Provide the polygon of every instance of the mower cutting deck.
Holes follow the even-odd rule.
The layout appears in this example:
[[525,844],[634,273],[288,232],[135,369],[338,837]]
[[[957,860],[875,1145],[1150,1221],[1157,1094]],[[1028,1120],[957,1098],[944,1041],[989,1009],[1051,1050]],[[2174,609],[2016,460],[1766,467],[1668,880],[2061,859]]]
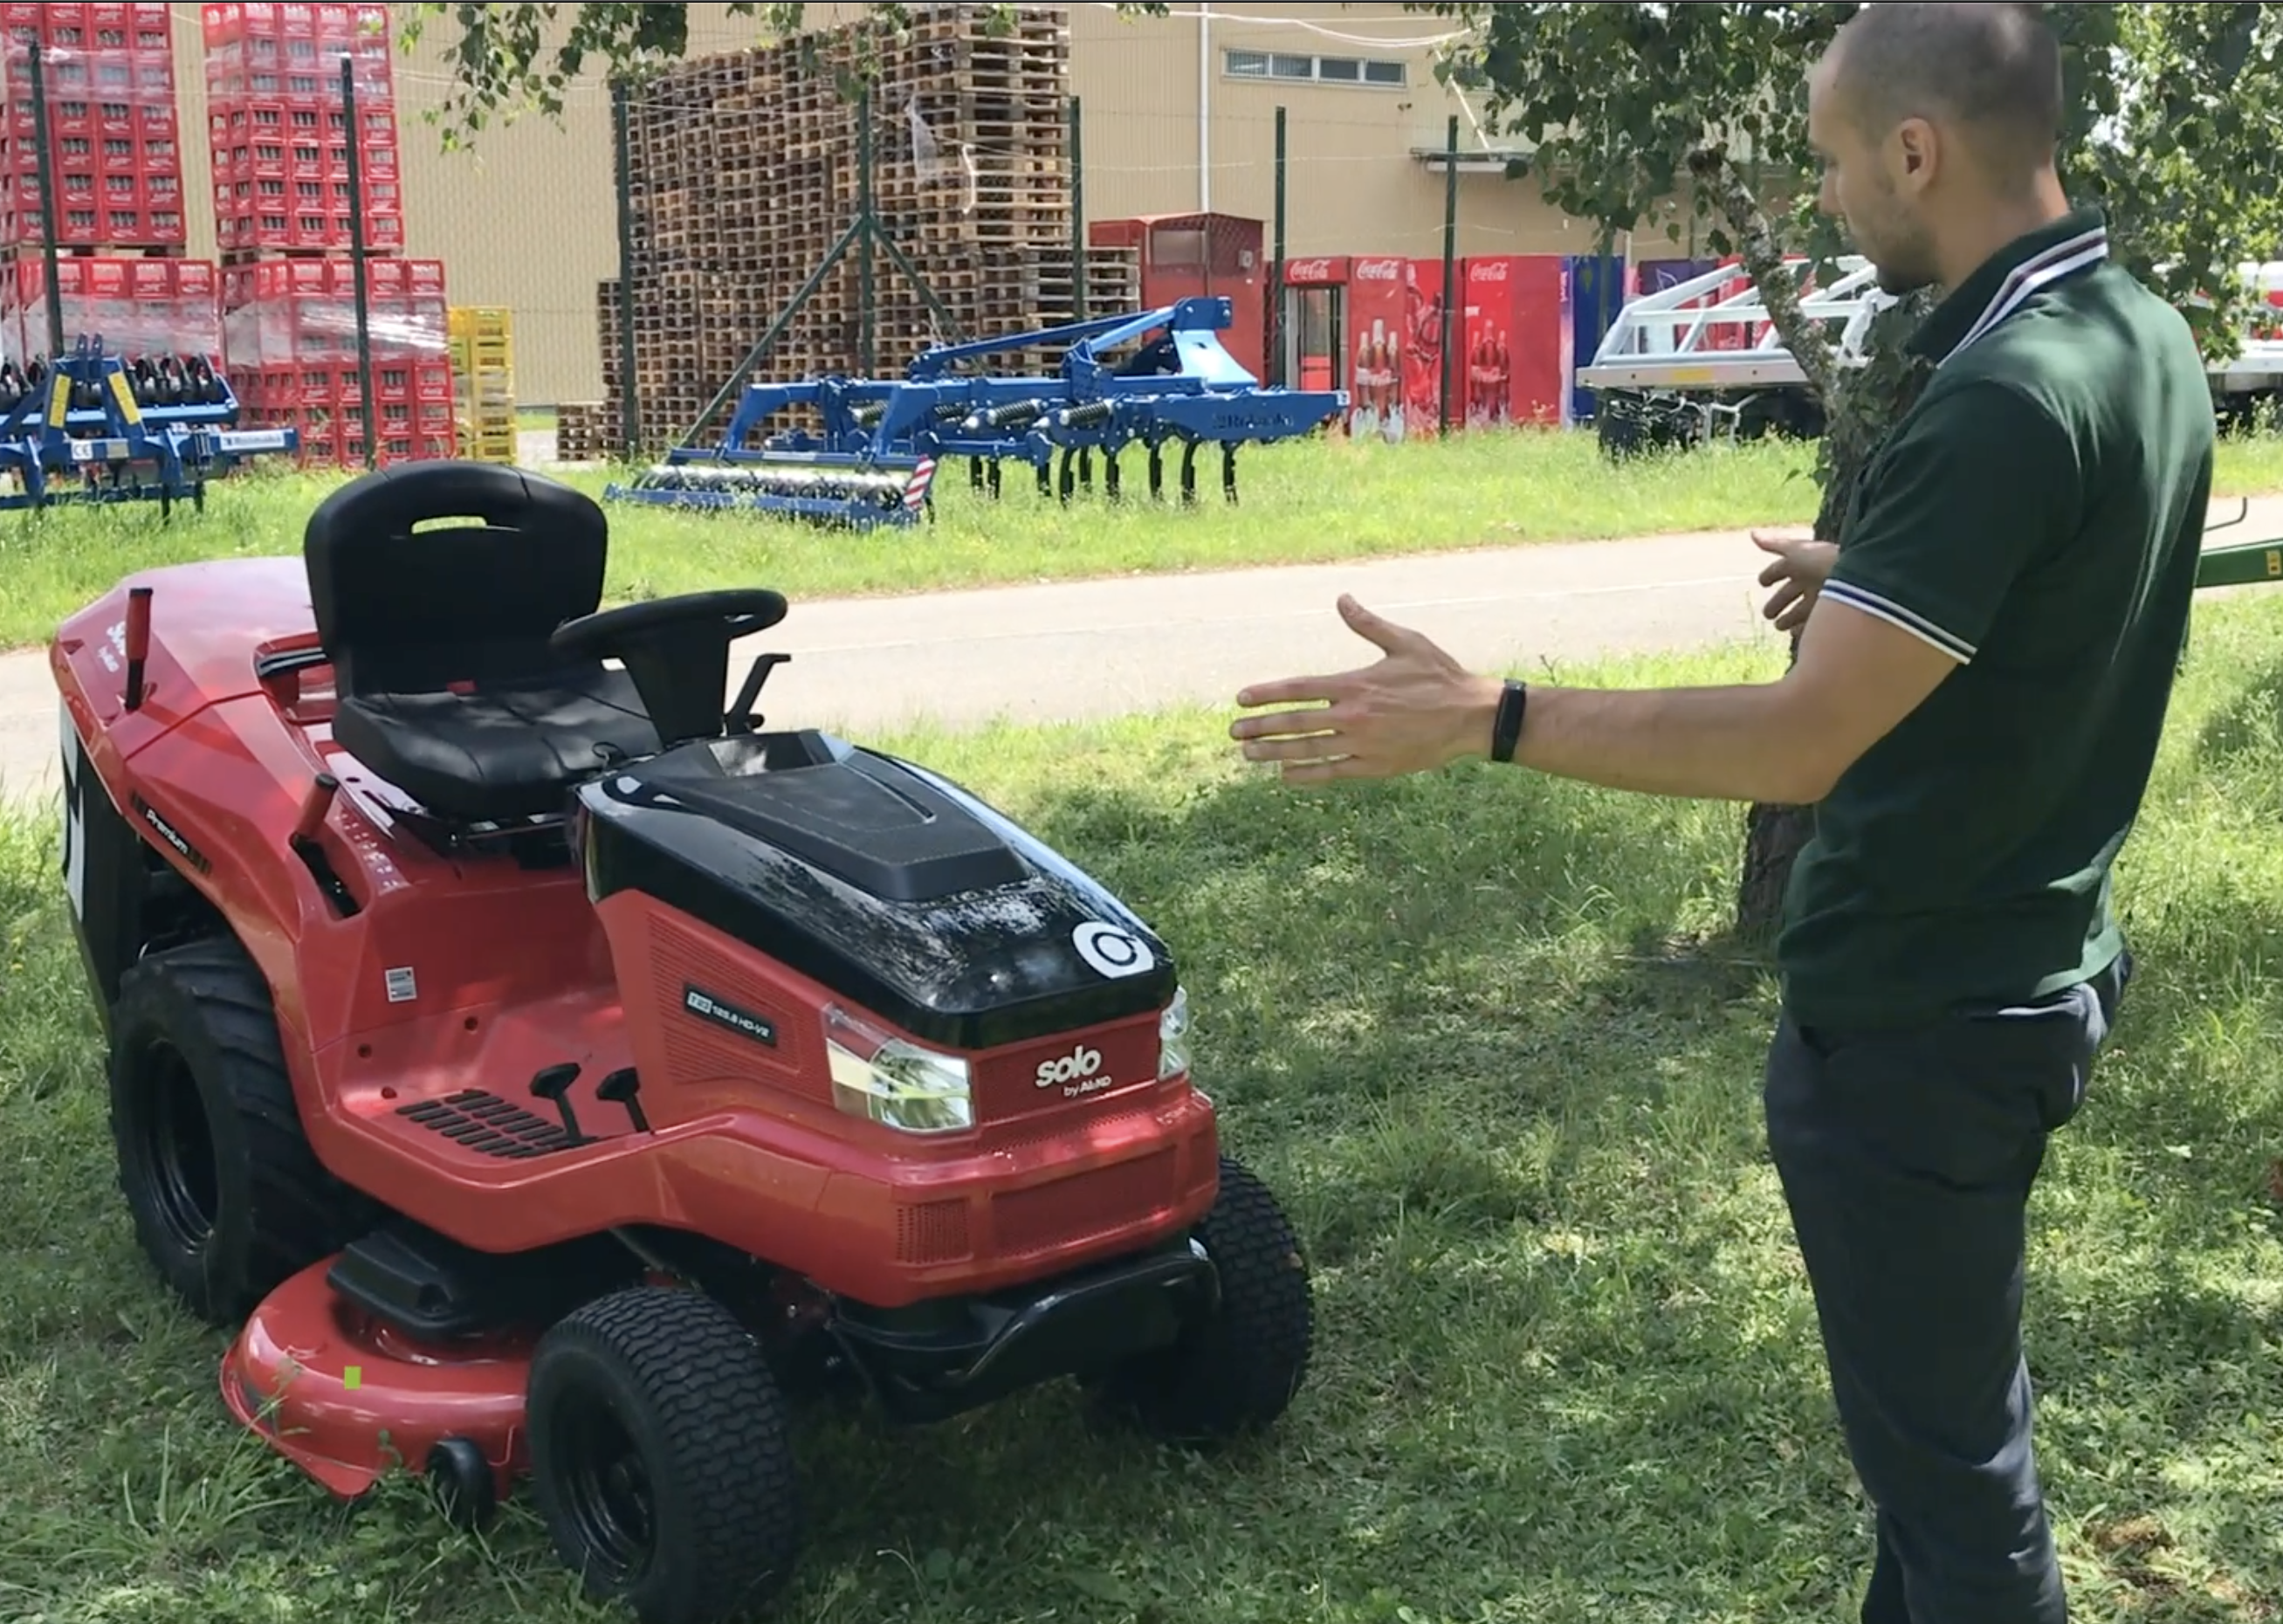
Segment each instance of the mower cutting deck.
[[729,646],[787,613],[771,590],[711,592],[597,612],[606,553],[603,510],[567,487],[490,464],[425,463],[362,477],[327,498],[308,520],[303,561],[250,558],[142,573],[66,622],[51,649],[63,707],[64,871],[74,927],[110,1044],[109,1100],[122,1189],[140,1244],[169,1288],[211,1323],[238,1328],[221,1377],[228,1409],[336,1495],[356,1495],[397,1464],[436,1479],[454,1515],[478,1521],[526,1475],[563,1560],[651,1624],[698,1624],[735,1615],[786,1581],[803,1526],[786,1388],[802,1372],[849,1378],[896,1421],[928,1422],[1064,1377],[1163,1437],[1206,1442],[1274,1422],[1303,1382],[1313,1334],[1310,1283],[1291,1230],[1268,1191],[1220,1149],[1212,1104],[1191,1082],[1186,1000],[1165,944],[1116,897],[991,808],[927,769],[806,728],[765,729],[752,707],[780,655],[764,654],[726,708]]
[[[1303,436],[1345,412],[1345,392],[1263,387],[1215,336],[1234,321],[1227,298],[1197,298],[1158,308],[924,351],[899,381],[834,378],[747,386],[718,448],[682,447],[628,483],[608,486],[604,499],[681,506],[738,506],[863,527],[914,523],[931,511],[928,497],[937,465],[945,457],[967,457],[973,487],[998,495],[1005,461],[1029,464],[1041,492],[1068,500],[1080,485],[1091,487],[1093,457],[1103,457],[1105,493],[1121,494],[1120,453],[1138,448],[1147,455],[1149,494],[1162,496],[1166,451],[1179,450],[1181,499],[1195,500],[1198,451],[1218,450],[1224,497],[1235,500],[1237,449]],[[1062,347],[1056,377],[985,376],[968,370],[993,356],[1023,349]],[[799,409],[818,419],[821,429],[769,429],[770,421]]]

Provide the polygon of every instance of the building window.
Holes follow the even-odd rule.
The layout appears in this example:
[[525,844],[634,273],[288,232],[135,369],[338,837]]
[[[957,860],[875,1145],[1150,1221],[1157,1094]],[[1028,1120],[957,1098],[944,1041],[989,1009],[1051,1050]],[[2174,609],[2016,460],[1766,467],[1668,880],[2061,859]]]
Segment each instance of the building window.
[[1224,73],[1231,77],[1400,88],[1407,83],[1406,64],[1400,60],[1319,56],[1233,49],[1224,51]]

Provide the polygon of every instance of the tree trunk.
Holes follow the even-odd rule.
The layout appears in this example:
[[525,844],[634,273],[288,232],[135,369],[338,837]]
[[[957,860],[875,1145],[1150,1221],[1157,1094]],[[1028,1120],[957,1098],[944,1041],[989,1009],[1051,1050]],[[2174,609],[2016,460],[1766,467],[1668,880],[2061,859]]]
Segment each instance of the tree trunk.
[[[1770,320],[1825,408],[1827,426],[1819,445],[1817,476],[1823,491],[1814,534],[1844,544],[1843,520],[1858,481],[1878,445],[1922,386],[1928,370],[1902,347],[1931,303],[1923,293],[1903,301],[1875,316],[1866,334],[1867,363],[1857,370],[1842,369],[1822,325],[1810,323],[1801,308],[1799,282],[1785,261],[1771,223],[1742,174],[1718,151],[1695,154],[1690,166],[1700,182],[1711,187],[1716,203],[1737,236],[1741,260],[1767,306]],[[1735,935],[1748,941],[1765,942],[1780,922],[1784,894],[1794,863],[1812,832],[1812,808],[1755,803],[1746,810],[1744,849],[1736,902]],[[1796,660],[1799,636],[1793,633],[1789,654]]]

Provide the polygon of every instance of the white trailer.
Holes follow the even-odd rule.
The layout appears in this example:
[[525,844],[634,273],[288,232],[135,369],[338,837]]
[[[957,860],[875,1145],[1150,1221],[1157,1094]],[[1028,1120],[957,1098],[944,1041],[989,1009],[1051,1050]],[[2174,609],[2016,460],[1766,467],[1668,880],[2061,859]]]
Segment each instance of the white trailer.
[[[1617,453],[1650,443],[1695,443],[1713,438],[1751,439],[1772,431],[1810,436],[1821,433],[1824,414],[1796,361],[1776,332],[1763,298],[1741,265],[1730,265],[1634,298],[1623,306],[1587,366],[1578,369],[1577,383],[1597,393],[1595,421],[1603,445]],[[2248,316],[2240,354],[2209,366],[2217,410],[2224,420],[2240,420],[2283,393],[2283,338],[2266,336],[2283,330],[2283,310],[2264,304],[2264,295],[2283,287],[2283,263],[2242,267],[2247,281],[2264,297]],[[1824,328],[1842,367],[1862,365],[1872,317],[1894,301],[1877,286],[1872,266],[1858,255],[1837,260],[1838,277],[1827,285],[1809,288],[1802,297],[1803,314]],[[1796,257],[1789,262],[1803,274],[1809,262]]]

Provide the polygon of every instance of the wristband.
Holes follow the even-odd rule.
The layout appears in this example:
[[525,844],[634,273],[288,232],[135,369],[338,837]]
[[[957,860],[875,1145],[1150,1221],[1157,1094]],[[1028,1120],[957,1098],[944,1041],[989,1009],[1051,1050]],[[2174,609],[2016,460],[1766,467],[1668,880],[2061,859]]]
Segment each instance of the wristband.
[[1495,717],[1490,759],[1497,763],[1511,763],[1516,749],[1523,724],[1527,703],[1526,685],[1518,679],[1507,679]]

